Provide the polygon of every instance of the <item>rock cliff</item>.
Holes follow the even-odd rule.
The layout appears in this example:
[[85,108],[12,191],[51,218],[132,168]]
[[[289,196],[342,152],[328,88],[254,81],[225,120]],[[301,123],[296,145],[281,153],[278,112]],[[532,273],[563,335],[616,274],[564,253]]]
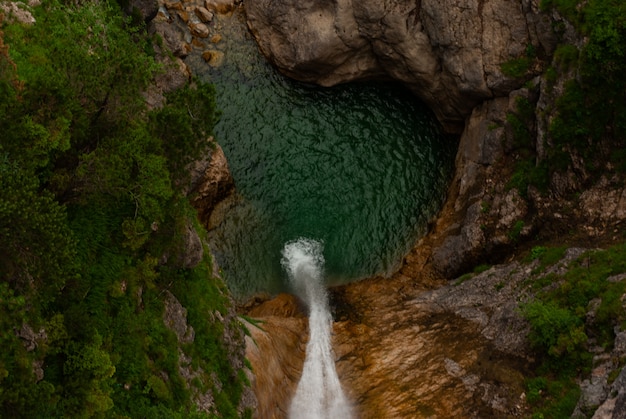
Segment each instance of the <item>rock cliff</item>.
[[[285,0],[251,0],[245,2],[248,23],[263,53],[285,74],[296,79],[328,86],[351,81],[377,78],[397,80],[405,84],[432,108],[447,131],[460,132],[474,107],[487,99],[507,95],[541,70],[541,58],[551,54],[557,42],[548,17],[539,13],[537,1],[473,0],[420,1],[398,0],[388,2],[339,0],[330,2]],[[532,61],[525,72],[517,77],[506,76],[502,70],[502,63],[526,57]]]

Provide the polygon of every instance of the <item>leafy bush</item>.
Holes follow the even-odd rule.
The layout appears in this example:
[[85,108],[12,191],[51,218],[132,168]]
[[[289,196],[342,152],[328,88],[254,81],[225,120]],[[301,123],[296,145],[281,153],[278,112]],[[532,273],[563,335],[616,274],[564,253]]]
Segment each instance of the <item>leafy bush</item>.
[[[179,373],[179,354],[181,349],[203,369],[194,385],[209,389],[214,375],[224,387],[215,390],[217,414],[231,418],[242,392],[245,377],[232,369],[222,343],[221,323],[205,321],[215,311],[225,312],[228,302],[219,279],[213,277],[208,256],[195,270],[183,269],[173,255],[181,254],[182,237],[190,223],[199,229],[194,210],[182,195],[186,164],[203,156],[217,116],[213,87],[199,83],[169,95],[165,108],[149,113],[141,94],[159,69],[147,47],[151,42],[147,34],[124,17],[115,2],[102,1],[62,2],[51,0],[34,9],[36,25],[3,24],[0,34],[0,293],[0,325],[5,333],[0,338],[0,417],[207,417],[197,412],[192,400],[192,389]],[[163,324],[164,290],[175,289],[177,297],[189,305],[189,321],[196,331],[196,340],[182,348],[175,334]],[[28,351],[17,333],[22,330],[45,331],[46,338],[36,338]]]
[[621,2],[613,0],[593,0],[586,2],[574,0],[542,0],[543,9],[554,7],[567,17],[588,40],[579,52],[574,45],[562,45],[556,51],[555,60],[565,70],[576,63],[580,77],[568,83],[564,93],[557,102],[558,116],[553,119],[549,132],[554,142],[557,155],[565,146],[572,146],[587,160],[591,159],[591,151],[597,155],[598,150],[594,146],[601,141],[608,142],[611,146],[611,153],[626,147],[626,58],[626,11]]
[[[531,325],[530,342],[539,354],[541,364],[539,368],[540,376],[528,382],[529,401],[536,405],[536,417],[568,417],[572,412],[578,399],[580,390],[576,382],[577,375],[589,373],[592,357],[586,347],[589,336],[599,344],[609,348],[613,344],[615,327],[624,323],[626,316],[622,307],[621,298],[626,290],[626,284],[622,281],[608,281],[610,277],[626,272],[626,244],[620,244],[605,250],[588,252],[569,265],[569,270],[562,275],[538,276],[533,288],[538,291],[536,300],[521,306],[522,312]],[[537,247],[535,252],[544,267],[554,264],[563,253],[563,248],[545,248]],[[592,299],[600,302],[591,321],[587,316]]]
[[528,319],[531,325],[531,333],[529,337],[531,344],[537,349],[547,352],[547,354],[556,358],[569,353],[570,354],[580,349],[586,343],[587,338],[583,330],[583,325],[580,319],[571,313],[569,310],[560,308],[555,303],[535,301],[523,306],[523,313],[526,319]]

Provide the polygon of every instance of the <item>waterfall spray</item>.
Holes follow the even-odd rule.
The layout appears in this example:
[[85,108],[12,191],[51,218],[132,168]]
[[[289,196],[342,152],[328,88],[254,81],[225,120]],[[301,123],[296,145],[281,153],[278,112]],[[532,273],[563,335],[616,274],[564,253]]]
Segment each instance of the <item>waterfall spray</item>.
[[289,417],[293,419],[346,419],[351,417],[350,407],[343,392],[336,372],[331,343],[331,329],[332,319],[329,308],[327,295],[323,280],[322,270],[324,263],[321,243],[314,240],[302,238],[285,244],[281,262],[297,295],[307,303],[309,310],[309,338],[302,375],[290,408]]

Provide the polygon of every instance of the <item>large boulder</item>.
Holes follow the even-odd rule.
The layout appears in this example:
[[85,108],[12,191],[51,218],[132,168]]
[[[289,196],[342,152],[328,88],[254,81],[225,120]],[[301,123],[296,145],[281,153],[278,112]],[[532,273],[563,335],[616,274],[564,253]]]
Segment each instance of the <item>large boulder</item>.
[[[505,0],[423,0],[419,2],[404,0],[385,2],[370,0],[355,2],[348,0],[250,0],[245,2],[248,24],[262,51],[284,74],[296,79],[328,86],[350,81],[376,78],[397,80],[404,83],[432,108],[446,129],[451,132],[459,132],[475,106],[488,98],[505,96],[541,70],[536,59],[552,52],[555,43],[548,17],[539,13],[536,1],[513,2]],[[520,77],[509,77],[502,73],[502,64],[515,59],[527,59],[527,71]]]

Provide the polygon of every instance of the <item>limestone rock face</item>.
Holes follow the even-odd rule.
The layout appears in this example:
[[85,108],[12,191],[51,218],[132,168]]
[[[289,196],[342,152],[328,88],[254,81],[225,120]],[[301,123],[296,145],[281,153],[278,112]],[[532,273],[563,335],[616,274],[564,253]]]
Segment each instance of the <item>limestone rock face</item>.
[[[432,108],[448,131],[459,132],[474,107],[488,98],[506,95],[540,70],[534,57],[552,51],[555,43],[547,18],[539,14],[536,2],[528,0],[517,2],[502,0],[423,0],[419,2],[400,0],[385,2],[370,0],[355,2],[351,0],[320,1],[280,0],[250,0],[245,2],[248,24],[264,54],[285,74],[296,79],[328,86],[350,81],[376,78],[397,80],[404,83]],[[501,70],[501,65],[510,60],[528,56],[532,58],[526,77],[516,78],[506,77]]]
[[[506,181],[507,177],[502,175],[507,143],[511,140],[507,133],[507,114],[516,111],[515,101],[505,97],[499,97],[486,101],[474,109],[460,138],[455,164],[456,172],[449,189],[448,198],[428,238],[431,242],[433,267],[447,277],[453,277],[461,273],[471,265],[501,245],[512,242],[514,238],[511,233],[515,225],[525,219],[529,210],[516,189],[507,188]],[[523,94],[530,96],[526,88],[511,92],[510,97],[517,97]],[[526,230],[518,232],[526,234],[531,223],[523,224]]]

